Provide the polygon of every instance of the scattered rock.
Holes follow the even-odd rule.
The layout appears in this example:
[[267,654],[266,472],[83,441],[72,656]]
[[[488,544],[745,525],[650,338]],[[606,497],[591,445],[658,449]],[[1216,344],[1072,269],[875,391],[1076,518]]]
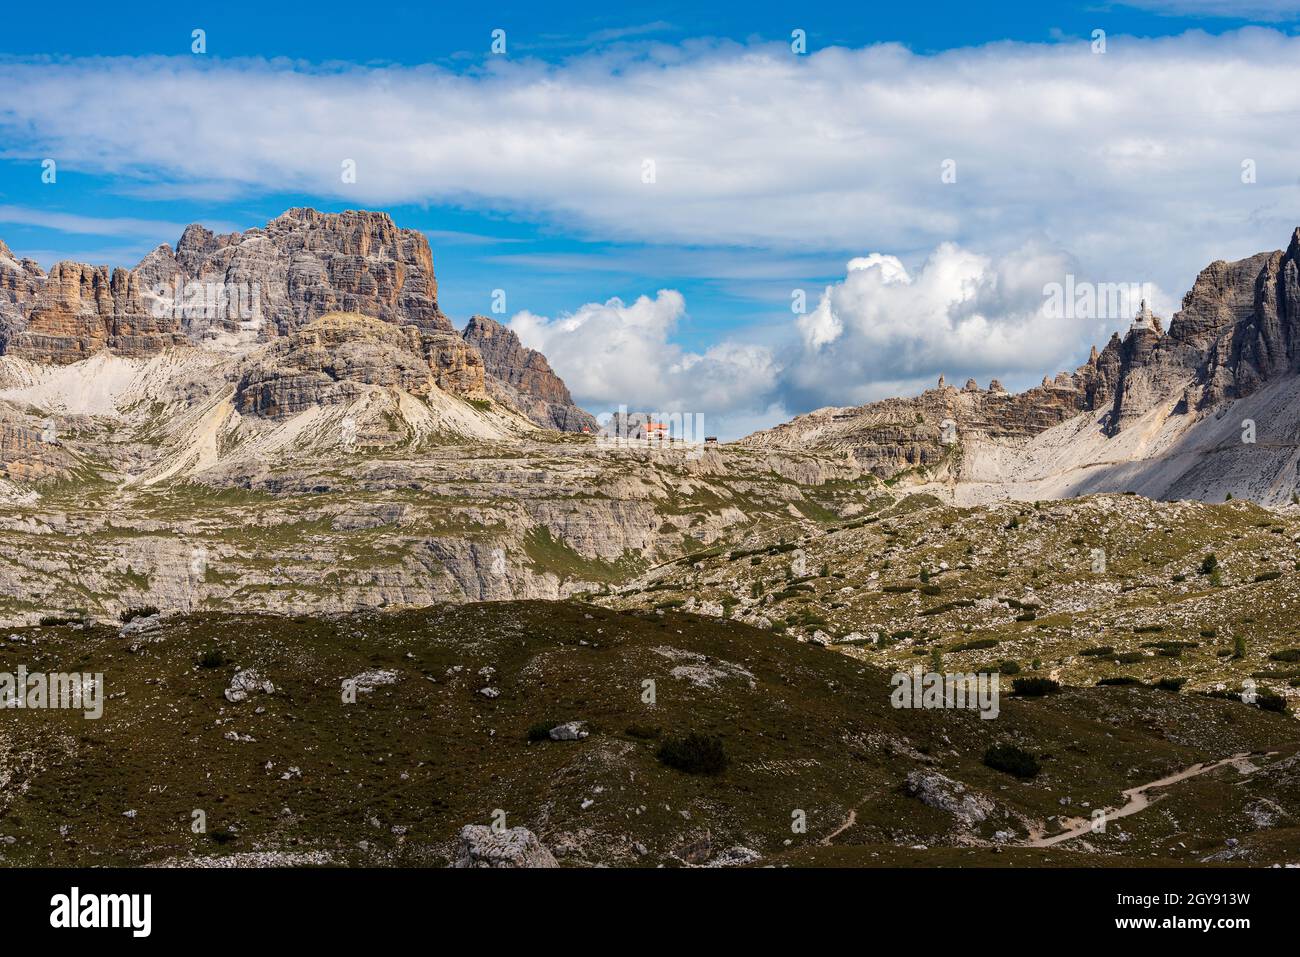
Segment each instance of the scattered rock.
[[580,740],[588,737],[589,733],[586,729],[585,722],[577,721],[570,721],[549,730],[549,738],[554,741],[563,741]]
[[269,694],[274,692],[274,686],[271,681],[264,679],[255,669],[240,669],[234,675],[229,686],[224,693],[226,699],[233,703],[238,703],[247,699],[252,692],[259,692]]
[[399,679],[398,673],[390,670],[372,670],[357,674],[348,680],[354,683],[355,688],[358,693],[370,693],[380,686],[396,684]]
[[758,851],[742,846],[734,846],[723,851],[707,863],[706,867],[728,867],[748,865],[761,859],[761,855]]

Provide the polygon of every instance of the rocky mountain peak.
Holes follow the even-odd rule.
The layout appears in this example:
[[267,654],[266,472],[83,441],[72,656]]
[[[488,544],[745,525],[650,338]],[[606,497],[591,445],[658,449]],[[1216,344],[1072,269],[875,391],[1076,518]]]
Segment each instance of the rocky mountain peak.
[[219,235],[197,223],[186,228],[174,249],[159,245],[133,270],[114,270],[77,264],[60,264],[16,312],[3,343],[4,351],[38,361],[68,363],[102,349],[125,355],[148,355],[168,346],[228,335],[256,342],[284,336],[322,316],[334,312],[355,312],[400,325],[412,324],[427,333],[455,331],[438,307],[431,249],[422,232],[398,228],[389,214],[354,210],[336,214],[295,207],[260,228]]
[[538,424],[566,431],[597,430],[594,418],[574,405],[570,392],[558,375],[553,371],[544,355],[524,346],[514,331],[486,316],[476,315],[471,317],[462,334],[465,341],[473,345],[482,356],[488,379],[489,392],[522,411]]
[[[941,437],[940,423],[947,418],[955,422],[958,441],[968,448],[983,442],[1025,444],[1071,420],[1093,420],[1089,431],[1072,433],[1075,445],[1089,450],[1068,452],[1047,439],[1049,458],[1085,456],[1094,461],[1151,453],[1145,443],[1167,422],[1165,434],[1191,437],[1196,427],[1229,402],[1265,395],[1259,402],[1300,401],[1300,227],[1285,251],[1263,252],[1236,262],[1216,261],[1201,271],[1168,325],[1143,302],[1129,329],[1113,334],[1103,349],[1091,348],[1088,360],[1071,374],[1044,375],[1039,386],[1018,394],[947,389],[928,390],[913,398],[884,400],[851,410],[821,410],[743,440],[757,446],[825,447],[852,452],[858,462],[885,478],[916,468],[933,477],[959,478],[976,467],[954,463]],[[1196,496],[1218,493],[1228,480],[1209,467],[1181,484],[1166,475],[1151,487]],[[1268,461],[1256,469],[1264,497],[1289,496],[1294,463]],[[1269,405],[1273,432],[1269,449],[1290,449],[1289,416]],[[1094,473],[1078,480],[1091,485],[1071,487],[1111,488]],[[1132,488],[1134,469],[1113,479],[1122,488]],[[1251,494],[1243,474],[1226,485]],[[1205,442],[1217,447],[1225,440],[1207,434]]]
[[[388,373],[402,381],[410,379],[398,368],[413,360],[442,390],[464,396],[492,394],[544,426],[577,431],[594,426],[594,419],[574,406],[569,392],[542,354],[522,346],[514,332],[486,317],[476,316],[460,334],[439,308],[431,247],[422,231],[400,228],[388,213],[362,210],[329,213],[293,207],[263,226],[221,235],[197,223],[186,227],[175,246],[159,245],[131,270],[61,262],[46,276],[33,261],[19,261],[0,243],[0,351],[40,363],[69,364],[103,351],[123,356],[150,356],[170,347],[195,345],[236,350],[284,340],[326,316],[348,313],[398,327],[416,358],[404,355]],[[295,409],[325,393],[295,380],[262,385],[258,408]],[[261,372],[274,379],[288,366],[277,361]],[[352,349],[353,337],[334,338],[329,346]],[[384,379],[372,360],[365,377]],[[371,350],[370,354],[393,358],[398,353]],[[326,374],[324,368],[311,368],[312,376]],[[313,352],[308,364],[324,362]]]

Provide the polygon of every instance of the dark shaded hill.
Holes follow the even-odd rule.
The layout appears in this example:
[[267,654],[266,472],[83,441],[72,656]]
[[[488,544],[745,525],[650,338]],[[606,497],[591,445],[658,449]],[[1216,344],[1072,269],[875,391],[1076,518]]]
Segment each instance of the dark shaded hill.
[[[61,711],[8,710],[0,727],[0,855],[7,864],[275,863],[440,864],[451,860],[460,828],[504,813],[506,825],[529,827],[566,864],[652,865],[747,859],[733,848],[750,848],[766,863],[1008,863],[1025,859],[1193,863],[1239,840],[1233,861],[1257,864],[1300,860],[1295,722],[1237,702],[1134,688],[1069,689],[1048,699],[1002,699],[1000,717],[982,721],[975,712],[894,710],[886,674],[845,656],[731,622],[685,615],[621,613],[576,603],[518,602],[324,619],[215,616],[172,619],[137,633],[60,626],[12,632],[0,646],[0,667],[104,672],[109,699],[99,722]],[[1015,851],[1033,829],[1058,830],[1054,817],[1120,801],[1119,792],[1202,761],[1254,751],[1252,774],[1227,768],[1171,789],[1161,808],[1117,821],[1107,833],[1051,850]],[[727,763],[721,774],[690,774],[665,765],[655,756],[665,741],[690,732],[720,737]],[[1013,744],[1035,755],[1043,770],[1029,782],[985,766],[982,756],[992,744]],[[576,741],[530,740],[530,729],[586,721],[590,736]],[[238,671],[256,671],[245,701],[226,699]],[[342,683],[360,675],[356,704],[343,704]],[[909,777],[928,782],[929,804],[903,786]],[[192,832],[195,809],[206,813],[207,833]],[[643,703],[646,680],[654,682],[654,706]]]

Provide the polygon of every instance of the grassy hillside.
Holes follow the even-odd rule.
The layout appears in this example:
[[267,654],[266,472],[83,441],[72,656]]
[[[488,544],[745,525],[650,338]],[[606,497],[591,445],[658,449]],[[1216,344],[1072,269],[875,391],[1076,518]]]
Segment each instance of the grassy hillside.
[[[1300,735],[1294,720],[1234,701],[1134,687],[1068,688],[1060,695],[1022,700],[1003,695],[999,718],[984,721],[974,712],[894,709],[887,672],[865,662],[732,621],[678,613],[620,612],[577,602],[488,603],[323,619],[212,615],[173,618],[138,634],[71,625],[13,630],[0,643],[0,669],[103,671],[109,699],[99,722],[59,711],[9,710],[0,724],[0,859],[7,864],[92,865],[195,862],[443,864],[453,857],[459,828],[504,814],[505,824],[533,829],[563,864],[646,865],[717,862],[732,847],[749,848],[767,864],[856,864],[1191,863],[1227,850],[1234,863],[1300,862]],[[1236,752],[1254,757],[1169,787],[1153,806],[1094,834],[1043,850],[1021,846],[1097,806],[1122,804],[1121,791]],[[903,783],[915,771],[960,782],[988,811],[973,823],[909,794]],[[691,732],[720,740],[726,767],[718,773],[687,773],[659,758]],[[1042,771],[1027,781],[984,764],[992,745],[1014,745],[1035,757]],[[240,669],[254,669],[275,687],[233,704],[223,695]],[[577,741],[529,740],[564,721],[585,721],[590,736]],[[359,676],[362,688],[353,704],[343,703],[343,681]],[[206,833],[192,831],[195,809],[206,814]]]

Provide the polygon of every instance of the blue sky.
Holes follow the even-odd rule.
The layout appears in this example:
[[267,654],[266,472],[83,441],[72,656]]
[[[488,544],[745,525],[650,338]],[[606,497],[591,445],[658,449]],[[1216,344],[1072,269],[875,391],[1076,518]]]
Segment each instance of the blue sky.
[[[664,2],[643,13],[604,4],[313,4],[309,14],[263,3],[222,3],[192,13],[162,4],[132,9],[83,4],[13,6],[0,36],[0,235],[19,256],[130,265],[193,220],[224,230],[260,225],[290,206],[382,208],[431,237],[443,308],[459,324],[506,288],[509,318],[531,344],[541,346],[587,406],[674,404],[708,413],[730,435],[812,408],[916,390],[936,375],[999,377],[1014,387],[1083,359],[1089,344],[1125,323],[1113,316],[1044,332],[1031,315],[1042,276],[1150,283],[1156,303],[1170,313],[1201,264],[1283,245],[1300,216],[1295,150],[1296,3],[1138,0],[1133,4],[1063,3],[881,5],[756,2],[714,9]],[[357,189],[335,182],[338,157],[358,158]],[[806,30],[807,52],[799,58],[788,48],[792,29]],[[57,184],[41,183],[40,162],[58,160]],[[953,158],[960,175],[940,189],[940,164]],[[659,176],[648,190],[637,174],[652,156]],[[506,56],[488,51],[496,28],[506,30]],[[1239,166],[1258,162],[1258,178],[1244,190]],[[190,53],[193,29],[206,30],[206,54]],[[1095,29],[1107,35],[1105,56],[1089,55]],[[808,313],[792,313],[791,298],[802,289]],[[648,343],[661,366],[645,368]]]

